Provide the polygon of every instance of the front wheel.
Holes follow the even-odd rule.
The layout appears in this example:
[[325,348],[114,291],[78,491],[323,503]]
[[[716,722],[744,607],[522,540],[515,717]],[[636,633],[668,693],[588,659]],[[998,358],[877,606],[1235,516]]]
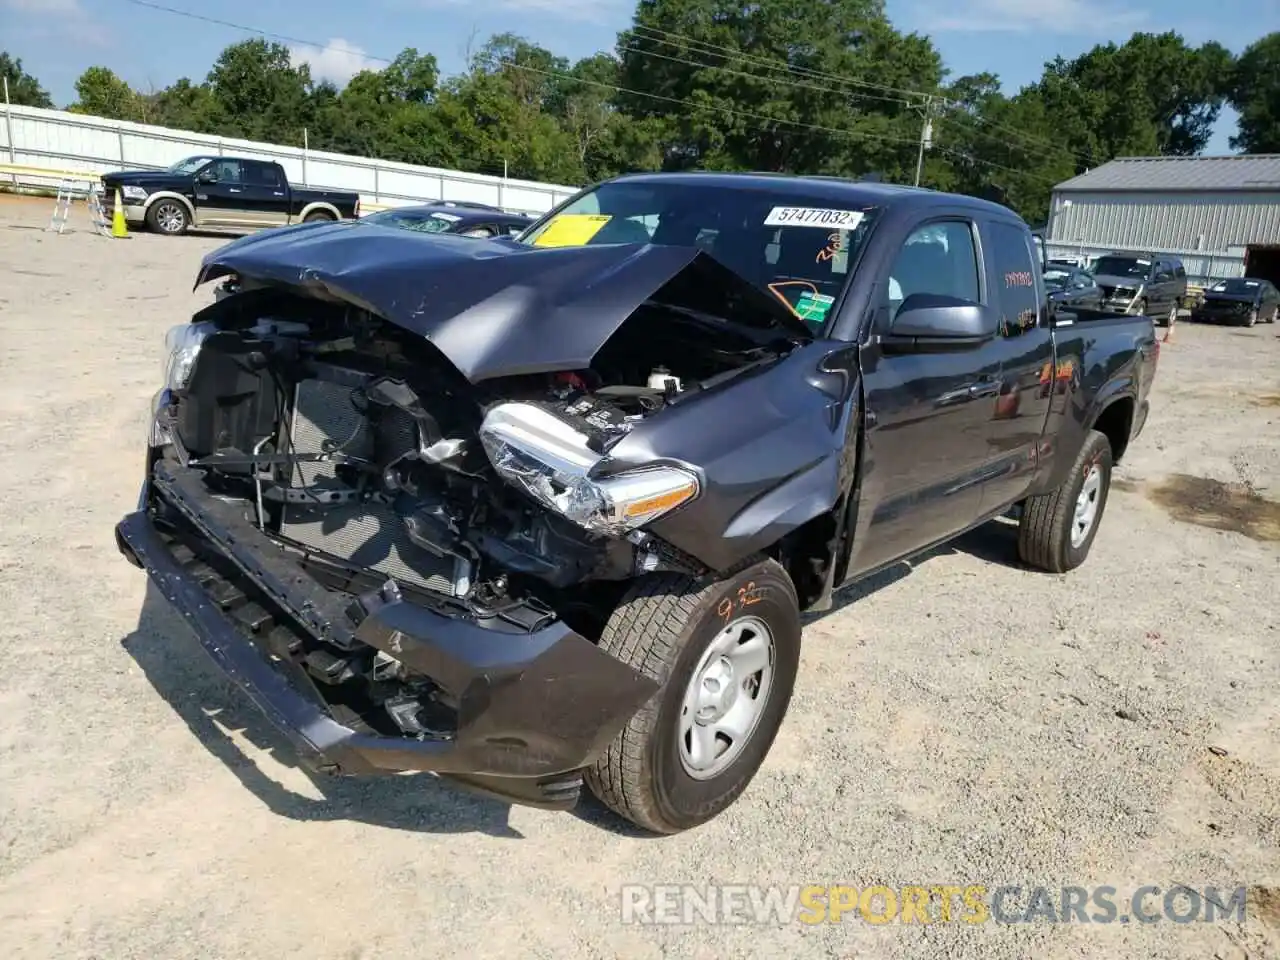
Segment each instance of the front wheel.
[[1258,309],[1255,307],[1250,310],[1245,324],[1247,327],[1251,327],[1255,326],[1258,320]]
[[724,580],[708,583],[677,575],[651,575],[636,582],[613,613],[600,640],[601,648],[660,683],[659,691],[633,718],[584,777],[589,788],[607,807],[646,830],[668,834],[702,825],[730,806],[751,782],[776,737],[790,700],[798,666],[801,633],[800,614],[794,586],[784,569],[773,560],[763,560]]
[[1086,559],[1106,506],[1112,474],[1113,458],[1110,442],[1103,433],[1090,431],[1069,475],[1056,491],[1027,498],[1019,526],[1018,552],[1021,560],[1029,566],[1054,573],[1063,573],[1080,566]]
[[185,206],[176,200],[166,198],[153,203],[146,215],[146,220],[151,229],[159,233],[171,236],[176,236],[186,232],[190,225],[190,219]]

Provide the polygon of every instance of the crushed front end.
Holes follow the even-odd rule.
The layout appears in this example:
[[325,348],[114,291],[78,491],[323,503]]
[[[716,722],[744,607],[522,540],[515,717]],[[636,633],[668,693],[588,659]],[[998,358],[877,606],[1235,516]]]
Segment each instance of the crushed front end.
[[169,333],[163,389],[156,397],[148,444],[147,475],[138,509],[116,527],[118,547],[183,615],[213,659],[317,769],[346,774],[426,770],[516,802],[564,809],[577,801],[583,768],[590,765],[659,687],[595,645],[602,626],[628,583],[650,571],[705,572],[705,567],[643,528],[700,496],[700,473],[685,463],[660,462],[637,469],[604,470],[610,446],[703,382],[722,381],[761,362],[762,350],[752,339],[700,349],[705,333],[684,321],[673,326],[662,350],[681,359],[672,371],[659,364],[655,337],[617,330],[588,368],[515,374],[473,383],[430,340],[353,304],[274,284],[224,297]]

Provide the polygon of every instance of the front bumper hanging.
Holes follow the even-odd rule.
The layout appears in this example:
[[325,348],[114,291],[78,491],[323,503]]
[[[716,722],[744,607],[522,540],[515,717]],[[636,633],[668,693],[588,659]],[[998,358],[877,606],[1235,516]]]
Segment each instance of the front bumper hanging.
[[592,763],[657,689],[657,683],[607,654],[558,620],[527,630],[503,620],[454,615],[412,603],[391,589],[358,598],[323,587],[292,555],[247,520],[238,508],[207,494],[199,471],[159,460],[151,478],[151,497],[180,516],[209,550],[235,569],[234,580],[245,582],[315,642],[342,650],[365,645],[381,650],[446,690],[458,703],[456,734],[437,737],[390,736],[354,730],[335,720],[320,697],[288,678],[284,658],[254,634],[254,624],[228,616],[218,598],[229,583],[206,564],[196,573],[182,561],[187,549],[158,527],[149,508],[127,515],[116,527],[117,546],[130,561],[145,570],[163,596],[183,615],[214,662],[290,740],[304,761],[317,770],[354,775],[399,771],[430,771],[517,803],[565,808],[577,800],[582,768]]

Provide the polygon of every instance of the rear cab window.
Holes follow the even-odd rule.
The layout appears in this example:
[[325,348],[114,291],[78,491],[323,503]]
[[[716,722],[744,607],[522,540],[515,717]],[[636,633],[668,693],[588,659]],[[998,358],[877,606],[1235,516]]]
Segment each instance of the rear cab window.
[[998,329],[1001,335],[1007,338],[1019,336],[1036,327],[1040,323],[1041,308],[1040,295],[1035,279],[1036,266],[1026,230],[1005,222],[990,221],[986,225],[996,289],[997,308],[1000,318]]

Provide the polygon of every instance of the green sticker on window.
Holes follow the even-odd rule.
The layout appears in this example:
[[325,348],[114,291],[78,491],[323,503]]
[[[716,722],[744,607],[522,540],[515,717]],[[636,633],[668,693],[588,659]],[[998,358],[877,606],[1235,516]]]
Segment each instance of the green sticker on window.
[[815,327],[822,325],[834,301],[834,297],[806,291],[798,300],[794,309],[799,318]]

